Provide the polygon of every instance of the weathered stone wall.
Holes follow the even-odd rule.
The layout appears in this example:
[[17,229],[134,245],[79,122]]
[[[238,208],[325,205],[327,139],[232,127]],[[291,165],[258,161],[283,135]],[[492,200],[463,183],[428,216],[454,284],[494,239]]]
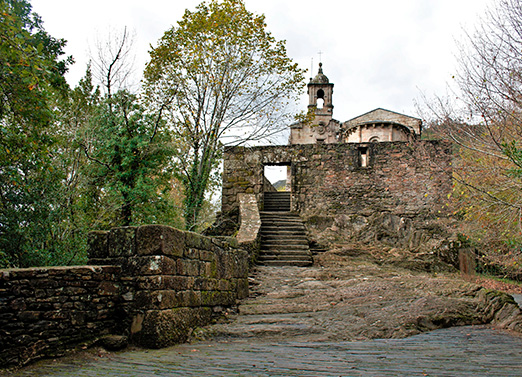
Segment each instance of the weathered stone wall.
[[98,231],[89,233],[89,266],[0,270],[0,367],[24,364],[36,358],[57,356],[84,343],[90,344],[107,334],[128,335],[133,343],[152,348],[158,348],[185,341],[193,328],[207,324],[231,307],[236,307],[237,300],[248,296],[248,276],[249,258],[248,253],[224,241],[159,225],[116,228],[109,231]]
[[[259,255],[260,243],[260,236],[261,220],[257,203],[254,194],[239,194],[240,209],[240,213],[239,217],[240,227],[237,234],[236,239],[241,248],[247,251],[249,255],[249,260],[251,265],[255,264]],[[269,187],[273,187],[269,181]]]
[[[312,241],[326,245],[332,242],[355,240],[371,243],[380,242],[414,249],[423,246],[432,247],[446,236],[443,223],[448,215],[448,197],[451,192],[451,144],[440,141],[416,141],[361,144],[348,143],[342,144],[276,146],[247,148],[239,147],[228,149],[225,153],[223,180],[223,214],[232,211],[238,204],[238,193],[253,193],[262,211],[263,205],[263,165],[290,163],[292,178],[292,209],[298,212],[305,222]],[[367,166],[361,166],[364,159]]]
[[126,310],[129,322],[131,341],[144,347],[158,348],[185,341],[193,328],[207,324],[227,308],[235,306],[238,299],[248,296],[248,253],[220,240],[159,225],[147,225],[149,226],[117,228],[107,232],[91,233],[90,264],[122,264],[122,280],[128,282],[124,287],[123,297],[128,300]]
[[53,357],[61,355],[67,350],[81,343],[91,341],[112,331],[120,319],[117,308],[120,298],[120,268],[115,266],[83,266],[81,267],[61,267],[0,270],[0,366],[19,365],[40,357]]

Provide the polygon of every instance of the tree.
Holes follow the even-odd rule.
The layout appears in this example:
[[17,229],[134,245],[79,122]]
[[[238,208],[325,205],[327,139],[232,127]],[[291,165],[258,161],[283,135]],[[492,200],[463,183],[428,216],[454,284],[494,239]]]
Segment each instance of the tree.
[[133,39],[125,27],[122,32],[117,34],[109,32],[107,36],[104,40],[98,40],[96,44],[97,51],[95,59],[92,62],[94,66],[95,76],[104,88],[107,95],[110,99],[114,90],[124,89],[127,84],[129,79],[133,72],[133,68],[134,58],[132,54]]
[[512,251],[514,244],[519,251],[522,237],[522,80],[522,0],[497,0],[495,8],[490,9],[474,32],[467,35],[467,40],[460,44],[459,67],[455,80],[458,88],[450,100],[439,99],[429,106],[434,118],[434,128],[454,142],[458,156],[455,162],[455,193],[461,205],[460,213],[483,229],[476,233],[478,238],[488,238],[490,242],[503,241],[504,245]]
[[[170,179],[171,173],[168,165],[172,153],[169,133],[165,129],[161,117],[148,114],[139,103],[136,96],[124,90],[120,90],[102,101],[90,126],[89,133],[90,145],[84,144],[84,151],[90,163],[86,170],[92,185],[96,190],[96,200],[101,200],[103,208],[116,215],[103,226],[125,226],[142,223],[157,223],[159,219],[166,220],[164,214],[169,205]],[[173,223],[172,219],[167,223]]]
[[1,0],[0,5],[0,265],[24,266],[43,263],[53,258],[54,241],[52,229],[55,222],[55,206],[60,200],[57,194],[62,176],[52,165],[57,152],[54,134],[55,100],[67,93],[68,88],[63,76],[73,59],[60,60],[65,42],[49,36],[43,28],[41,19],[31,11],[31,5],[25,0]]
[[187,10],[178,25],[167,31],[150,53],[151,59],[145,70],[144,89],[149,108],[164,110],[177,142],[178,151],[176,161],[179,177],[184,187],[184,213],[187,229],[194,229],[206,194],[211,185],[220,160],[220,151],[223,146],[259,141],[281,131],[290,120],[288,106],[296,98],[296,93],[303,85],[303,72],[287,56],[284,41],[278,41],[267,31],[264,17],[248,12],[242,0],[213,1],[199,5],[194,12]]
[[[89,69],[83,82],[84,89],[78,92],[80,98],[96,104],[90,111],[88,119],[84,119],[84,123],[76,132],[76,142],[80,145],[87,160],[82,170],[85,180],[82,190],[82,206],[90,224],[97,228],[105,228],[159,222],[171,225],[179,225],[179,217],[173,204],[170,160],[173,153],[170,132],[166,129],[162,108],[155,112],[147,112],[136,95],[123,88],[131,72],[131,59],[132,43],[126,29],[118,37],[98,46],[97,58],[94,62],[96,74],[104,89],[105,95],[92,87],[92,76]],[[95,95],[95,100],[89,99]]]

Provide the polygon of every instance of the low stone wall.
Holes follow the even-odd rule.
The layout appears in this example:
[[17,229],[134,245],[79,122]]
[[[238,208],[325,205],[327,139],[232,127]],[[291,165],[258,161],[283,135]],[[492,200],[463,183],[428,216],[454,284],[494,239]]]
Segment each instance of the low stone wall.
[[88,345],[108,334],[129,336],[131,342],[148,348],[158,348],[185,341],[195,327],[206,325],[237,304],[237,300],[248,296],[248,280],[249,254],[225,241],[158,225],[148,226],[116,228],[109,231],[98,231],[89,233],[89,266],[0,270],[0,368],[24,364],[37,358],[58,356],[82,344]]
[[85,266],[81,267],[59,267],[0,270],[0,366],[22,365],[36,358],[58,356],[81,343],[88,343],[103,335],[111,332],[119,320],[118,305],[120,298],[120,268],[116,266]]
[[122,297],[127,299],[125,310],[130,324],[129,329],[132,342],[145,347],[158,348],[185,341],[193,328],[207,324],[225,309],[236,305],[237,300],[248,296],[248,253],[220,240],[178,230],[167,226],[153,225],[149,226],[117,228],[107,232],[90,233],[90,264],[121,264],[123,285]]

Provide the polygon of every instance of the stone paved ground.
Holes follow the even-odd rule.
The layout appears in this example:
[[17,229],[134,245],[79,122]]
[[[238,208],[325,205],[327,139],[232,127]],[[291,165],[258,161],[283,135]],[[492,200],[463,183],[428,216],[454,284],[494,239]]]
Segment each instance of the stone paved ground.
[[[283,267],[260,267],[253,273],[251,296],[240,304],[240,315],[230,315],[230,321],[195,331],[193,339],[203,339],[194,343],[161,350],[131,350],[115,354],[96,349],[69,359],[35,364],[13,376],[242,376],[522,376],[522,336],[479,326],[458,327],[427,332],[436,328],[480,322],[486,316],[483,302],[480,298],[480,286],[461,280],[457,274],[416,271],[378,263],[382,256],[357,255],[357,250],[342,249],[320,255],[312,268]],[[408,255],[408,266],[414,266],[414,261]],[[517,321],[519,314],[517,308],[512,316]]]
[[136,350],[113,354],[104,354],[55,362],[40,364],[13,375],[13,377],[40,376],[86,377],[95,376],[306,376],[503,376],[522,376],[522,337],[481,326],[437,330],[403,339],[396,339],[350,342],[265,342],[240,340],[225,342],[205,342],[178,346],[160,350]]

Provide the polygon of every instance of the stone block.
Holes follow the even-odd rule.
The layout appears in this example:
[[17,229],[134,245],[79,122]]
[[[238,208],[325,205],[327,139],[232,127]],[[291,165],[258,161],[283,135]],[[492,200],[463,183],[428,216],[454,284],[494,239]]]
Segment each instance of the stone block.
[[99,284],[98,295],[103,296],[114,296],[118,294],[120,289],[120,285],[117,283],[110,281],[103,281],[100,285]]
[[116,258],[90,258],[88,261],[89,265],[94,266],[98,266],[119,265],[123,265],[126,259],[126,257],[120,257]]
[[212,241],[209,237],[203,236],[199,234],[191,232],[186,232],[186,247],[189,248],[193,248],[201,250],[213,250],[213,246]]
[[108,258],[108,231],[90,231],[87,236],[87,251],[89,260],[96,258]]
[[200,266],[204,263],[197,260],[182,259],[178,259],[177,262],[177,267],[176,271],[178,275],[189,276],[199,276],[200,274]]
[[178,293],[181,295],[181,302],[180,306],[193,307],[198,307],[202,305],[202,300],[201,293],[200,291],[186,290]]
[[193,289],[198,290],[217,290],[218,288],[218,280],[216,279],[204,277],[197,277],[196,279],[195,277]]
[[210,262],[215,261],[216,259],[215,253],[210,251],[204,250],[200,250],[199,253],[200,260]]
[[41,313],[38,311],[23,311],[19,313],[18,317],[20,321],[27,322],[34,322],[39,320]]
[[209,324],[212,318],[212,312],[210,308],[191,308],[186,307],[167,310],[149,310],[142,313],[135,314],[131,328],[131,340],[139,346],[157,349],[184,342],[187,340],[189,334],[193,328]]
[[233,277],[238,278],[244,278],[248,277],[249,269],[249,259],[247,251],[238,250],[233,252],[232,251],[234,266]]
[[125,268],[126,273],[136,276],[147,275],[177,275],[177,260],[163,255],[158,256],[144,256],[129,258],[126,263]]
[[232,290],[232,285],[230,280],[226,279],[220,279],[219,281],[218,279],[217,290],[222,291],[228,291]]
[[142,291],[136,292],[135,297],[135,301],[136,307],[142,309],[146,310],[153,309],[168,309],[182,306],[186,306],[183,303],[183,297],[182,293],[171,290],[159,290],[155,291]]
[[192,248],[186,248],[184,251],[184,257],[188,259],[199,260],[200,258],[200,252],[198,249]]
[[127,347],[128,343],[128,338],[127,336],[117,335],[108,335],[103,337],[99,340],[99,344],[107,350],[110,351],[118,351],[123,349]]
[[236,293],[229,291],[201,291],[202,306],[231,306],[236,304]]
[[160,276],[144,276],[136,278],[137,289],[142,290],[159,290],[170,289],[178,291],[192,289],[195,287],[195,278],[187,276],[158,275]]
[[128,257],[132,256],[136,254],[136,227],[122,227],[118,228],[114,228],[109,231],[108,240],[108,253],[109,257]]
[[240,278],[242,279],[237,279],[236,284],[237,299],[243,299],[248,297],[249,295],[249,288],[248,279],[246,278]]
[[184,255],[186,232],[168,226],[158,225],[146,225],[138,227],[136,237],[137,251],[139,255],[163,255],[180,257]]

